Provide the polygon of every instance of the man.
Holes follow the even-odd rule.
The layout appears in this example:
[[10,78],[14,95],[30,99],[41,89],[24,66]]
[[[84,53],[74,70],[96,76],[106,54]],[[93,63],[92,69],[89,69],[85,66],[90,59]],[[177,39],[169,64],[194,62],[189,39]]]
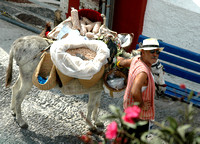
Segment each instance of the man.
[[131,59],[125,59],[121,57],[117,57],[118,63],[116,64],[120,67],[128,67],[130,66],[127,85],[124,97],[124,104],[123,102],[124,109],[133,105],[135,103],[133,102],[138,102],[141,109],[141,114],[140,112],[139,120],[144,120],[148,123],[140,128],[136,128],[138,129],[130,132],[136,132],[136,137],[140,138],[140,134],[141,134],[149,129],[149,122],[150,120],[154,120],[155,115],[154,104],[155,86],[153,76],[151,72],[151,65],[157,61],[159,54],[164,48],[159,47],[159,43],[158,43],[157,39],[152,38],[148,38],[148,39],[143,40],[143,43],[138,50],[139,51],[141,52],[141,55],[135,57]]

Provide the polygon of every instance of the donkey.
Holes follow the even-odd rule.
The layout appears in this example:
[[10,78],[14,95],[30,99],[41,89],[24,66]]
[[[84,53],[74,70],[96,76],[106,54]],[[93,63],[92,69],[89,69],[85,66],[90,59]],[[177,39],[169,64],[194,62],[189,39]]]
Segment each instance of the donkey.
[[[14,84],[12,88],[11,107],[11,112],[12,110],[14,116],[16,116],[16,121],[21,128],[27,128],[28,124],[23,120],[21,112],[21,105],[25,97],[31,89],[33,85],[32,80],[32,76],[40,60],[40,58],[41,52],[45,50],[50,44],[48,40],[43,38],[39,36],[27,36],[16,39],[12,44],[9,56],[9,62],[6,75],[6,87],[7,87],[11,84],[12,76],[12,71],[13,59],[15,59],[17,66],[18,64],[19,70],[19,74],[18,78]],[[70,81],[67,85],[62,87],[61,90],[64,94],[68,95],[85,94],[89,94],[89,97],[87,113],[86,119],[87,117],[86,123],[90,125],[91,119],[95,120],[94,121],[94,125],[100,126],[104,125],[98,119],[98,113],[100,104],[101,96],[103,90],[103,81],[101,80],[96,84],[92,87],[87,89],[83,88],[81,84],[76,82],[76,79]],[[75,87],[79,87],[79,90],[75,91],[72,89]],[[158,69],[161,70],[163,69]]]
[[[39,36],[25,36],[14,41],[14,43],[12,44],[9,56],[9,64],[7,70],[6,82],[6,86],[7,88],[10,84],[12,79],[12,73],[13,57],[16,61],[16,63],[19,67],[19,74],[18,78],[12,88],[11,109],[13,113],[14,116],[16,116],[16,121],[22,129],[23,128],[27,128],[28,124],[23,120],[21,112],[21,105],[25,97],[30,90],[33,85],[32,81],[32,77],[33,73],[37,66],[40,60],[40,53],[49,46],[49,42],[41,37]],[[91,121],[91,116],[93,113],[93,121],[94,119],[96,125],[101,125],[103,124],[99,122],[97,118],[98,114],[98,110],[100,103],[101,96],[103,89],[103,85],[102,81],[100,81],[94,86],[92,88],[86,89],[82,87],[81,88],[81,84],[77,83],[72,80],[72,82],[70,82],[79,86],[73,86],[72,86],[71,90],[70,88],[68,89],[68,93],[66,93],[66,89],[64,94],[82,94],[89,93],[89,100],[88,105],[87,120]],[[80,87],[80,91],[74,91],[73,92],[73,87]],[[69,83],[68,87],[71,86]],[[72,91],[71,93],[70,90]]]

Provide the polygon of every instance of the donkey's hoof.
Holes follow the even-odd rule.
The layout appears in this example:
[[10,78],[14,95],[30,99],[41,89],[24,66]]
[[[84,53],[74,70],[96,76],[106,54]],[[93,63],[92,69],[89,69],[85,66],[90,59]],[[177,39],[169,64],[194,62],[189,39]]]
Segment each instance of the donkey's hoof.
[[12,112],[11,113],[13,117],[16,117],[16,113]]
[[28,128],[28,124],[26,123],[25,123],[21,125],[18,123],[19,126],[23,129],[27,129]]
[[20,126],[22,129],[27,129],[28,128],[28,124],[26,123]]
[[16,119],[16,122],[19,126],[20,127],[23,129],[27,129],[28,128],[28,124],[25,122],[18,122]]

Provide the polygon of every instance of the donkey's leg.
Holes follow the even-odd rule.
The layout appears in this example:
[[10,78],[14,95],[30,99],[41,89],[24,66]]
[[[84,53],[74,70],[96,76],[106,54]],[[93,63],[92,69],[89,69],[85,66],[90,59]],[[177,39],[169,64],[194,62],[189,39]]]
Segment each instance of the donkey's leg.
[[93,92],[89,93],[89,96],[88,109],[87,119],[91,121],[91,116],[93,112],[93,119],[95,122],[96,125],[98,122],[97,123],[98,119],[98,114],[100,103],[102,91],[96,91],[98,92]]
[[94,120],[96,126],[101,127],[103,127],[105,125],[101,122],[100,121],[98,118],[100,103],[101,101],[102,91],[98,91],[100,92],[95,93],[96,98],[96,102],[93,112],[93,113],[92,117],[93,115],[92,119]]
[[15,102],[15,98],[21,86],[21,80],[20,75],[19,75],[17,80],[13,86],[12,89],[11,104],[10,106],[13,113],[12,112],[13,116],[16,116]]
[[30,90],[33,84],[32,85],[32,81],[31,77],[32,78],[30,74],[24,75],[24,73],[22,78],[21,76],[23,75],[20,75],[21,81],[21,86],[18,92],[15,97],[15,102],[16,116],[16,120],[20,127],[22,128],[26,128],[28,127],[27,123],[23,120],[21,113],[21,105],[25,97]]

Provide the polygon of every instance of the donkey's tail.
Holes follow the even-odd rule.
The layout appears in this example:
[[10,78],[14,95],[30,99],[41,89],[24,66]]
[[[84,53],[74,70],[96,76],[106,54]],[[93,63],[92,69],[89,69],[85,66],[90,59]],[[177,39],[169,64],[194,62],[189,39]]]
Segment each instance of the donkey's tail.
[[8,87],[10,86],[12,80],[12,76],[13,62],[13,50],[12,47],[9,55],[9,61],[6,73],[6,77],[5,86]]

